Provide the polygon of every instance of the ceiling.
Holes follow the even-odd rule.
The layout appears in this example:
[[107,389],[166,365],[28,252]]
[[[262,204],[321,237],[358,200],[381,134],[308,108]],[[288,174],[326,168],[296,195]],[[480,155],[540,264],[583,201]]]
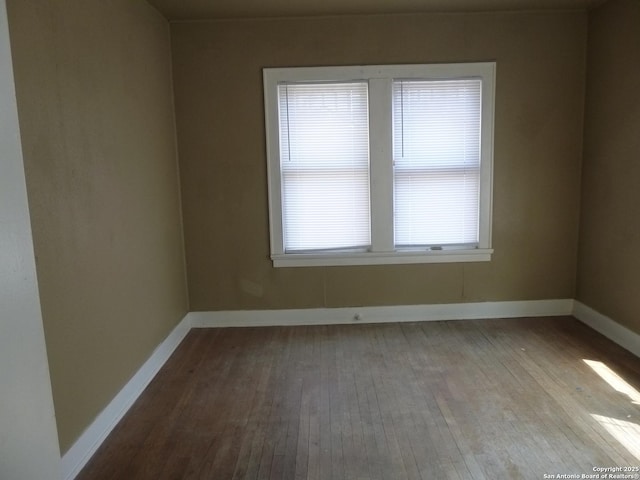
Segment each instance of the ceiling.
[[278,17],[361,14],[407,13],[430,12],[470,12],[493,11],[546,10],[555,9],[586,9],[602,2],[604,0],[147,0],[170,20],[189,20],[235,18]]

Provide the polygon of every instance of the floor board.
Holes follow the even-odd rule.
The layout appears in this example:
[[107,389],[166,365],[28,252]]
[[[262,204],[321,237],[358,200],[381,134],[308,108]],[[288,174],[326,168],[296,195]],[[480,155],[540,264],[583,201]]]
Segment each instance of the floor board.
[[76,480],[227,480],[347,480],[540,479],[549,474],[594,474],[594,467],[634,467],[640,465],[640,360],[571,317],[321,326],[206,329],[193,329],[80,474]]

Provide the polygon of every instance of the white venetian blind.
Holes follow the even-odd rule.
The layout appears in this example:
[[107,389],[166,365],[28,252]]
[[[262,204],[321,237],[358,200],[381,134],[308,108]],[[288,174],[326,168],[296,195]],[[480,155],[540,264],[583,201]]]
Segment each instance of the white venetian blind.
[[396,246],[425,246],[468,245],[477,246],[479,223],[480,159],[481,79],[456,79],[452,80],[397,80],[393,82],[394,228]]
[[366,248],[370,242],[368,102],[367,82],[344,83],[282,84],[278,86],[280,133],[280,152],[284,247],[286,252],[301,251]]

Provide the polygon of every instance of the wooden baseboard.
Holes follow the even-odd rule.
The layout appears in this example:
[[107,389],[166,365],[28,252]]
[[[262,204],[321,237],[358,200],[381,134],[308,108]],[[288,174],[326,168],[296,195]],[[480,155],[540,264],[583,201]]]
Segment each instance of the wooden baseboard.
[[579,320],[640,358],[640,335],[621,325],[612,319],[600,313],[588,306],[576,300],[574,303],[573,315]]
[[451,320],[494,318],[504,318],[571,315],[573,310],[573,299],[557,299],[551,300],[469,303],[424,305],[306,309],[284,310],[222,311],[189,313],[191,325],[196,328],[241,327],[258,326],[336,324],[373,323]]
[[120,420],[126,413],[184,338],[191,328],[187,314],[183,319],[157,348],[149,358],[122,389],[96,418],[66,453],[62,456],[61,463],[62,478],[66,480],[73,480],[86,464]]
[[61,462],[63,479],[73,480],[168,359],[191,328],[249,327],[256,326],[340,324],[457,320],[492,318],[514,318],[571,315],[640,357],[640,336],[580,302],[569,299],[425,305],[280,310],[197,312],[190,312],[158,347],[147,361],[86,430],[63,457]]

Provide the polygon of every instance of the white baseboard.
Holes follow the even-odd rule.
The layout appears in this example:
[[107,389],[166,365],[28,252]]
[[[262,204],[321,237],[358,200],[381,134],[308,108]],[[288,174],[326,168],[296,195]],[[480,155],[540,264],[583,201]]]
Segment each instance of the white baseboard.
[[640,335],[619,324],[619,323],[576,300],[574,304],[573,314],[576,318],[640,358]]
[[573,299],[568,299],[549,300],[496,302],[395,306],[332,308],[281,310],[227,311],[193,312],[188,313],[192,327],[199,328],[267,326],[369,323],[401,322],[495,318],[504,318],[571,315],[573,310]]
[[155,350],[149,358],[131,379],[96,418],[61,459],[62,478],[66,480],[73,480],[135,401],[178,346],[191,328],[190,321],[187,314],[168,336]]
[[425,305],[276,310],[190,312],[158,347],[140,369],[86,430],[63,457],[61,463],[64,480],[73,480],[175,350],[191,328],[205,328],[301,325],[374,323],[502,318],[509,318],[571,315],[640,357],[640,336],[578,301],[571,299],[549,300],[468,303]]

